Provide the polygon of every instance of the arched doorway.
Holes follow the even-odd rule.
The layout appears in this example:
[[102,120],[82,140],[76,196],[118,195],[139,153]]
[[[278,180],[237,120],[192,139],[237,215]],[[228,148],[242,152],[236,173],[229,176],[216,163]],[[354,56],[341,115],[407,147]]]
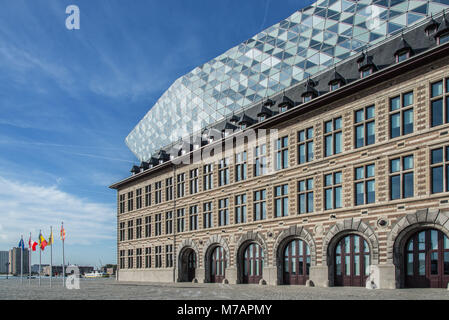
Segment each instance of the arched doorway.
[[405,287],[428,288],[446,288],[449,282],[449,238],[441,231],[433,229],[427,229],[414,233],[408,240],[405,246],[404,264],[405,268]]
[[180,267],[180,281],[183,282],[192,282],[195,277],[195,272],[197,263],[197,259],[195,251],[191,248],[187,248],[181,252]]
[[283,284],[300,285],[304,285],[309,277],[309,271],[311,259],[309,247],[305,241],[298,239],[296,239],[291,241],[285,246],[283,256]]
[[222,246],[218,246],[213,249],[213,250],[211,254],[211,260],[210,258],[211,263],[210,268],[210,282],[215,283],[221,283],[225,278],[226,262],[227,264],[226,257],[226,253]]
[[247,283],[258,284],[262,278],[263,274],[263,269],[264,253],[262,247],[256,243],[250,243],[246,248],[243,255],[243,283]]
[[370,259],[370,249],[366,240],[361,236],[354,234],[349,234],[340,239],[335,247],[334,258],[334,272],[335,278],[334,285],[339,286],[364,286],[369,275]]

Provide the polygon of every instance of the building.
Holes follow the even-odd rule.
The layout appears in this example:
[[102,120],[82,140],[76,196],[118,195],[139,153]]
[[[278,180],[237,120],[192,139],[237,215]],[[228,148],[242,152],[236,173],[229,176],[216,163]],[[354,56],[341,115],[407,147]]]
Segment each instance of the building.
[[[235,91],[216,92],[217,96],[228,95],[224,101],[230,111],[200,121],[204,126],[197,132],[190,127],[193,120],[177,112],[177,94],[184,102],[189,100],[175,86],[190,85],[183,77],[161,97],[160,103],[166,111],[155,105],[125,141],[142,163],[133,167],[131,176],[112,185],[117,191],[117,243],[118,279],[124,281],[177,281],[335,286],[365,286],[370,288],[447,287],[449,280],[449,62],[449,21],[443,10],[449,6],[449,1],[341,1],[317,2],[185,76],[193,82],[192,88],[201,98],[190,100],[196,106],[215,101],[201,93],[219,84],[217,78],[228,78],[230,84],[242,74],[251,78],[237,86],[242,93],[249,90],[254,95],[251,103],[244,102],[235,110]],[[179,141],[165,135],[175,130],[169,119],[163,120],[167,115],[176,119],[183,118],[192,135]],[[186,112],[193,114],[200,112],[192,104]],[[209,114],[205,107],[201,117],[206,118]],[[264,57],[255,57],[256,47]],[[164,127],[152,126],[159,120]],[[248,52],[250,61],[241,57]],[[293,75],[302,72],[297,80]]]
[[43,275],[48,276],[52,273],[52,276],[55,276],[62,275],[63,271],[62,265],[58,266],[52,266],[51,269],[49,265],[47,265],[42,268]]
[[41,264],[40,269],[39,269],[39,265],[40,264],[34,264],[31,266],[31,270],[32,274],[37,274],[37,275],[39,274],[39,270],[40,270],[41,270],[41,273],[43,273],[44,268],[49,266],[49,264]]
[[0,251],[0,274],[4,274],[8,273],[9,253],[8,251]]
[[[12,248],[9,252],[9,273],[15,275],[20,275],[22,271],[24,275],[25,274],[29,273],[29,251],[27,248],[23,249],[23,257],[22,254],[22,249],[20,248]],[[23,260],[23,266],[22,263],[22,258]]]

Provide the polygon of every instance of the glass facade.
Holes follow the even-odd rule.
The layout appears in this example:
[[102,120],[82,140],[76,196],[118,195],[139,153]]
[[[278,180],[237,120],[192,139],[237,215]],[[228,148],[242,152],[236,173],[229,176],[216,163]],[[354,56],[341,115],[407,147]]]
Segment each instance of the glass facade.
[[383,40],[389,35],[398,32],[405,27],[415,24],[431,14],[436,14],[449,7],[445,1],[424,1],[420,0],[408,1],[364,0],[360,1],[338,0],[320,0],[294,14],[190,72],[174,82],[126,138],[126,144],[139,160],[146,161],[159,149],[202,129],[207,125],[223,119],[234,111],[239,111],[264,98],[275,94],[359,52],[368,44],[374,44]]

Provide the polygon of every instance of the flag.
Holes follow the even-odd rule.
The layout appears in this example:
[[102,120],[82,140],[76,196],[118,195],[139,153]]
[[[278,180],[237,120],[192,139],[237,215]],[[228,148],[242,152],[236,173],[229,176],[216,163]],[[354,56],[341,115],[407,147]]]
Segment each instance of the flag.
[[65,239],[65,237],[66,233],[64,227],[63,229],[63,224],[61,227],[60,236],[62,241],[66,240]]
[[24,249],[24,244],[23,237],[19,242],[18,247],[23,249],[22,250]]
[[32,251],[36,251],[36,246],[39,244],[37,242],[33,241],[33,243],[31,245]]
[[47,245],[47,241],[45,239],[42,235],[41,233],[39,236],[39,248],[40,246],[41,250],[44,250]]
[[50,245],[51,246],[54,242],[52,230],[51,233],[48,239],[47,245]]

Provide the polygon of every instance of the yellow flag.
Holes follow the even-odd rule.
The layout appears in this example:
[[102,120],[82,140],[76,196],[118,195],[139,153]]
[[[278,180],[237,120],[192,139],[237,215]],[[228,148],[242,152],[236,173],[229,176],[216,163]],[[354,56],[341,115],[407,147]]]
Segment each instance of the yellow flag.
[[52,245],[54,241],[53,235],[52,231],[49,237],[49,239],[47,243],[48,245]]

